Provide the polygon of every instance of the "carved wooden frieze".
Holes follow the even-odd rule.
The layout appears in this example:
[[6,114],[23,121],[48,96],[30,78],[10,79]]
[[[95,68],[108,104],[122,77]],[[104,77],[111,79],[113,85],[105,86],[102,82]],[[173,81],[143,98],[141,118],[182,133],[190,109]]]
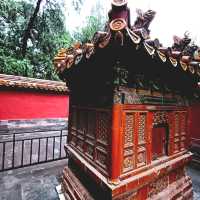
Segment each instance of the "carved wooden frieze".
[[160,112],[155,112],[153,116],[153,125],[168,124],[169,119],[168,118],[168,113],[164,111]]
[[94,142],[89,140],[86,140],[85,151],[86,155],[90,157],[92,159],[94,159]]
[[161,178],[160,178],[156,181],[152,182],[149,186],[149,190],[148,195],[149,198],[154,197],[152,196],[156,195],[161,192],[168,187],[169,183],[169,176],[165,176]]
[[136,89],[128,89],[122,88],[124,89],[120,89],[120,91],[116,90],[114,94],[114,103],[127,104],[141,104],[143,103],[142,98],[141,96],[136,93]]
[[107,153],[105,150],[98,147],[96,149],[96,161],[102,168],[107,169],[108,166]]
[[114,198],[113,200],[137,200],[137,191],[129,191],[131,192],[127,192],[121,195]]
[[77,142],[77,148],[81,151],[83,151],[84,141],[80,139],[78,139]]
[[187,124],[186,117],[187,113],[185,112],[181,112],[180,119],[180,131],[181,135],[185,135],[186,133],[186,122]]
[[146,152],[145,151],[143,152],[138,153],[137,158],[137,167],[138,167],[142,166],[146,164]]
[[124,157],[123,168],[123,172],[126,172],[132,170],[134,167],[134,160],[133,156],[129,156],[125,158]]
[[175,113],[175,117],[174,121],[175,125],[174,129],[175,133],[175,136],[178,136],[179,134],[179,114],[177,113]]

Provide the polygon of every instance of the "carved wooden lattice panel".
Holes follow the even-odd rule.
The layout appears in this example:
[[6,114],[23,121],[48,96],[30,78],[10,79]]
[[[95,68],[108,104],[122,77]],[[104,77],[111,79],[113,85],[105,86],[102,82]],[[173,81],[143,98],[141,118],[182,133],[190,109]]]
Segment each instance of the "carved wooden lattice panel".
[[96,161],[99,166],[107,170],[108,164],[108,158],[107,151],[104,149],[100,147],[97,147],[96,150]]
[[94,145],[91,141],[87,140],[86,141],[86,146],[85,150],[86,148],[85,152],[88,157],[93,160],[94,158]]
[[175,127],[174,125],[175,129],[174,127],[175,134],[174,139],[174,153],[177,153],[185,149],[186,147],[186,140],[187,124],[187,112],[185,111],[178,111],[180,112],[176,112],[174,116],[175,116],[174,119]]
[[184,150],[186,147],[186,139],[187,123],[187,113],[185,112],[181,112],[180,115],[180,151]]
[[86,132],[86,137],[85,148],[85,152],[86,156],[93,160],[94,160],[95,152],[95,145],[96,141],[95,143],[96,137],[96,111],[94,110],[88,110],[87,121],[88,128]]
[[98,111],[97,114],[96,135],[96,139],[97,138],[96,142],[97,145],[95,149],[96,155],[96,163],[101,167],[105,169],[109,168],[108,167],[108,149],[109,139],[109,135],[111,131],[111,113],[106,111]]
[[139,117],[139,121],[138,136],[138,143],[140,144],[145,143],[145,136],[146,122],[146,113],[140,113]]
[[175,153],[179,152],[179,114],[177,111],[174,116],[174,153]]
[[105,112],[101,111],[97,113],[97,130],[96,128],[97,134],[97,138],[98,142],[103,143],[105,145],[109,144],[108,143],[108,135],[110,131],[111,123],[111,116],[109,112]]
[[128,113],[126,114],[125,125],[126,123],[125,128],[124,142],[124,146],[125,148],[133,145],[133,139],[134,123],[134,113]]
[[69,144],[73,146],[74,150],[85,158],[90,161],[91,164],[107,173],[108,163],[108,150],[109,140],[108,135],[110,135],[111,129],[111,110],[104,110],[92,108],[86,108],[75,106],[73,106],[71,111],[70,118],[71,125],[69,133]]
[[96,112],[92,110],[91,109],[88,113],[88,127],[87,136],[93,139],[95,139],[96,124]]
[[135,163],[133,147],[134,147],[134,133],[135,117],[135,113],[133,112],[127,112],[126,114],[125,112],[125,117],[124,122],[125,120],[124,135],[124,158],[122,170],[124,172],[130,171],[130,170],[134,169]]
[[168,113],[164,111],[159,111],[161,112],[155,112],[153,116],[153,125],[168,124],[169,119],[168,118]]
[[140,167],[146,165],[146,121],[147,113],[143,112],[145,113],[140,112],[142,113],[139,113],[139,117],[138,132],[138,140],[137,157],[137,167]]

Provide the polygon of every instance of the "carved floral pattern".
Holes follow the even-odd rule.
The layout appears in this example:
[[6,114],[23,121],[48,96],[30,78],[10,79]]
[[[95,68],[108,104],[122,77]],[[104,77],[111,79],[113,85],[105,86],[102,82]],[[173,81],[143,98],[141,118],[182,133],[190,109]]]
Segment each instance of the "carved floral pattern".
[[97,162],[100,163],[103,168],[107,168],[107,156],[102,153],[98,151],[97,154]]
[[153,120],[153,124],[156,125],[163,124],[167,124],[168,122],[169,121],[167,112],[155,112],[154,115]]
[[133,135],[134,127],[133,129],[134,125],[134,114],[132,113],[127,113],[126,116],[126,120],[125,118],[126,122],[125,131],[124,139],[124,143],[125,147],[132,145],[133,145]]
[[179,134],[179,115],[177,112],[175,115],[175,136],[178,136]]
[[146,161],[146,157],[145,152],[141,152],[143,153],[139,153],[138,156],[138,161],[137,159],[138,163],[145,163]]
[[123,169],[124,172],[128,171],[133,169],[133,157],[131,156],[124,158]]
[[108,135],[110,128],[111,117],[109,113],[105,112],[102,112],[98,113],[97,131],[97,134],[98,140],[106,144],[108,143]]
[[186,133],[186,113],[182,112],[184,113],[181,113],[180,118],[180,129],[181,135],[185,135]]
[[145,135],[146,121],[146,115],[147,114],[144,113],[140,114],[139,124],[138,137],[139,143],[145,142]]
[[83,151],[84,142],[82,140],[78,140],[77,142],[77,146],[80,151]]
[[149,190],[148,197],[151,197],[159,193],[164,190],[164,189],[168,187],[169,181],[169,177],[167,176],[165,176],[161,178],[154,182],[149,185]]
[[87,145],[86,152],[89,156],[93,157],[94,151],[94,147],[90,146],[92,145]]

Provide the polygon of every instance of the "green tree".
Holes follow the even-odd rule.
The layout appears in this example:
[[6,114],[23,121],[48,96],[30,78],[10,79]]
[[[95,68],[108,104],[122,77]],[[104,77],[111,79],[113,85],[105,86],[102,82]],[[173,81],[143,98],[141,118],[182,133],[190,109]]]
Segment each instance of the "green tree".
[[[34,5],[31,1],[0,0],[0,73],[19,75],[40,78],[57,80],[58,78],[54,71],[52,60],[55,55],[60,48],[70,46],[72,39],[70,35],[66,30],[64,23],[64,16],[60,4],[53,1],[47,1],[42,10],[35,11],[38,4]],[[30,27],[30,22],[34,13],[36,13],[34,16],[34,24],[32,21]]]
[[[101,14],[100,10],[98,10],[99,6],[95,7],[92,12],[92,16],[87,18],[84,27],[80,27],[76,32],[71,35],[67,30],[65,26],[65,19],[63,11],[64,0],[42,0],[33,1],[29,0],[0,0],[0,73],[10,74],[39,78],[55,80],[59,79],[55,72],[52,61],[60,48],[67,48],[75,41],[79,41],[86,42],[91,39],[97,30],[103,30],[103,25],[105,21]],[[83,0],[72,0],[73,5],[76,9],[78,13],[83,5]]]
[[79,29],[75,32],[73,36],[75,41],[76,40],[81,41],[83,43],[87,42],[91,40],[96,31],[103,30],[104,25],[104,21],[99,18],[98,18],[94,16],[89,16],[86,20],[86,26],[83,27]]

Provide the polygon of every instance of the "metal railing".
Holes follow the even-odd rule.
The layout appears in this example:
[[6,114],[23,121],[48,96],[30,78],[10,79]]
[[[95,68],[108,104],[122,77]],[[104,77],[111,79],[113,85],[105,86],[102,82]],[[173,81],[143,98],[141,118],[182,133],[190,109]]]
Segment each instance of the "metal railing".
[[58,160],[66,158],[66,154],[64,150],[64,145],[67,139],[67,130],[55,130],[53,131],[40,131],[36,132],[16,133],[8,133],[10,134],[2,133],[0,135],[0,172],[7,170],[9,170],[28,166]]

